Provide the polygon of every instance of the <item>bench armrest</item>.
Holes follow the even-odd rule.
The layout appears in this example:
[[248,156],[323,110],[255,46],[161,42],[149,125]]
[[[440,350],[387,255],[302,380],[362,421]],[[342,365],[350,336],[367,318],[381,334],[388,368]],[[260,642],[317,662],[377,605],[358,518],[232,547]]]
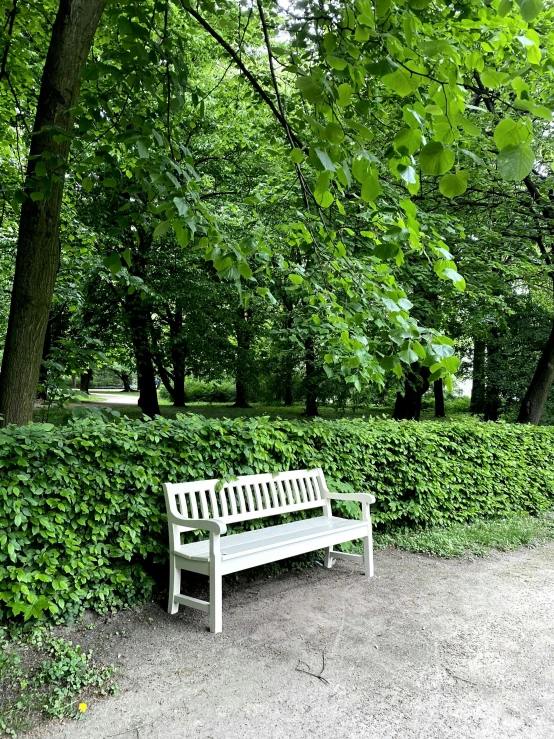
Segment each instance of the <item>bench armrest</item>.
[[345,494],[327,492],[325,497],[331,500],[338,500],[358,502],[364,504],[372,504],[376,502],[375,496],[369,494],[363,493],[343,493]]
[[219,519],[192,519],[183,517],[170,512],[168,515],[169,522],[175,525],[192,529],[204,530],[213,533],[220,535],[224,535],[227,531],[227,527],[225,523]]

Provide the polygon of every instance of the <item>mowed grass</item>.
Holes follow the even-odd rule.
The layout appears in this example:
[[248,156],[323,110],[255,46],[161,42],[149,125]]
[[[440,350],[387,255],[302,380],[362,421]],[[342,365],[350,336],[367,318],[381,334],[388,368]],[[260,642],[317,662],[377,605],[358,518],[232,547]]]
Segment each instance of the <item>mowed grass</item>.
[[[493,550],[505,552],[514,550],[520,547],[533,547],[554,540],[554,509],[536,516],[524,515],[516,515],[496,520],[481,520],[467,524],[456,524],[446,527],[432,527],[428,529],[412,530],[405,529],[389,533],[374,533],[374,549],[394,548],[414,553],[422,553],[447,558],[465,556],[481,557]],[[356,549],[361,551],[361,546],[356,545]]]

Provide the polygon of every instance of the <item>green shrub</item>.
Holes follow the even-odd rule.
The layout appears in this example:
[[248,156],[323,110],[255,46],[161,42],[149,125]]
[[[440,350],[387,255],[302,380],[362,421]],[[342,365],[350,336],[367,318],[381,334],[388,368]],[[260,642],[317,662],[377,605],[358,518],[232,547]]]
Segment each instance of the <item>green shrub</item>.
[[[187,379],[185,383],[185,395],[187,403],[230,403],[234,402],[236,396],[234,383],[226,380],[222,381],[212,381],[208,382],[192,379]],[[160,397],[165,400],[172,400],[165,387],[161,386],[159,390]]]
[[[108,423],[92,418],[73,419],[64,427],[41,424],[0,429],[0,618],[16,616],[35,620],[45,611],[56,620],[76,618],[87,606],[102,612],[138,602],[149,596],[152,582],[146,573],[145,562],[166,562],[167,531],[161,483],[212,478],[322,466],[331,487],[340,492],[363,491],[375,493],[374,520],[380,528],[451,523],[524,511],[533,513],[548,508],[554,500],[554,434],[552,429],[476,422],[446,424],[382,421],[270,421],[265,418],[208,420],[193,414],[172,420],[131,421],[124,419]],[[358,505],[343,502],[338,506],[343,515],[358,515]]]

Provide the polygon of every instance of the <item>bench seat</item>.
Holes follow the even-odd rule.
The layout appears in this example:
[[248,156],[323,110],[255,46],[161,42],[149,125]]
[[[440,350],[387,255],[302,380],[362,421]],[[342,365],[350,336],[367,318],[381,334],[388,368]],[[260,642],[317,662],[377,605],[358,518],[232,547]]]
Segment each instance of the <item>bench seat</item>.
[[[336,559],[354,559],[363,563],[366,577],[373,576],[372,535],[370,505],[375,502],[374,497],[366,493],[338,494],[329,492],[322,469],[285,471],[276,475],[264,474],[242,476],[223,485],[216,479],[164,485],[170,541],[170,587],[168,612],[174,614],[182,604],[209,613],[211,632],[222,631],[222,577],[227,574],[324,548],[324,567],[331,568]],[[227,535],[227,526],[268,517],[317,509],[324,514],[286,523]],[[181,594],[181,570],[209,576],[210,600],[204,601]],[[333,500],[357,502],[361,505],[362,515],[361,519],[346,519],[332,515]],[[334,551],[332,546],[362,538],[364,545],[364,555]],[[210,538],[182,544],[182,535],[195,530],[206,532]]]
[[[221,539],[221,560],[227,560],[304,541],[310,541],[305,551],[312,551],[318,548],[316,539],[320,538],[327,540],[330,535],[337,535],[337,540],[333,543],[338,544],[364,535],[367,525],[360,520],[343,519],[335,516],[328,517],[322,516],[313,518],[277,525],[236,534],[227,535]],[[184,545],[175,550],[175,554],[180,557],[209,562],[209,539]],[[322,547],[329,543],[322,543]],[[358,530],[358,534],[353,530]]]

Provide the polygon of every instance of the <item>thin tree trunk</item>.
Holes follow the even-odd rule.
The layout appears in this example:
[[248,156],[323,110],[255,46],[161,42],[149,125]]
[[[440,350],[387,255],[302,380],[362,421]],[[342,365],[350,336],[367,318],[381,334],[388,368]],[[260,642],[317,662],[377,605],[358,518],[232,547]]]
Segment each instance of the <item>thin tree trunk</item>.
[[305,369],[306,375],[305,379],[306,395],[306,400],[305,415],[308,417],[314,417],[319,416],[318,404],[317,399],[318,394],[317,379],[317,371],[315,361],[315,346],[313,338],[310,335],[305,342]]
[[436,418],[444,418],[446,414],[445,413],[445,404],[444,395],[443,380],[438,378],[433,384],[435,413],[434,414]]
[[554,322],[551,332],[537,365],[535,372],[528,389],[521,403],[517,422],[538,425],[540,421],[548,396],[551,387],[554,380]]
[[[81,74],[104,7],[104,0],[60,0],[41,81],[27,168],[26,197],[21,209],[16,262],[9,318],[0,377],[0,411],[4,424],[13,423],[21,425],[31,422],[45,336],[59,261],[59,221],[64,181],[64,170],[70,150],[71,140],[54,141],[52,127],[59,133],[71,134],[74,122],[74,107],[78,99]],[[36,166],[39,160],[46,166],[47,176],[33,181]],[[31,191],[44,193],[43,199],[30,199]],[[55,179],[51,177],[53,167],[57,170]]]
[[475,338],[474,344],[472,379],[472,387],[470,405],[470,412],[473,414],[480,414],[484,412],[486,395],[486,342]]
[[289,407],[293,405],[293,377],[292,368],[291,364],[287,362],[287,365],[285,370],[284,387],[284,406]]

